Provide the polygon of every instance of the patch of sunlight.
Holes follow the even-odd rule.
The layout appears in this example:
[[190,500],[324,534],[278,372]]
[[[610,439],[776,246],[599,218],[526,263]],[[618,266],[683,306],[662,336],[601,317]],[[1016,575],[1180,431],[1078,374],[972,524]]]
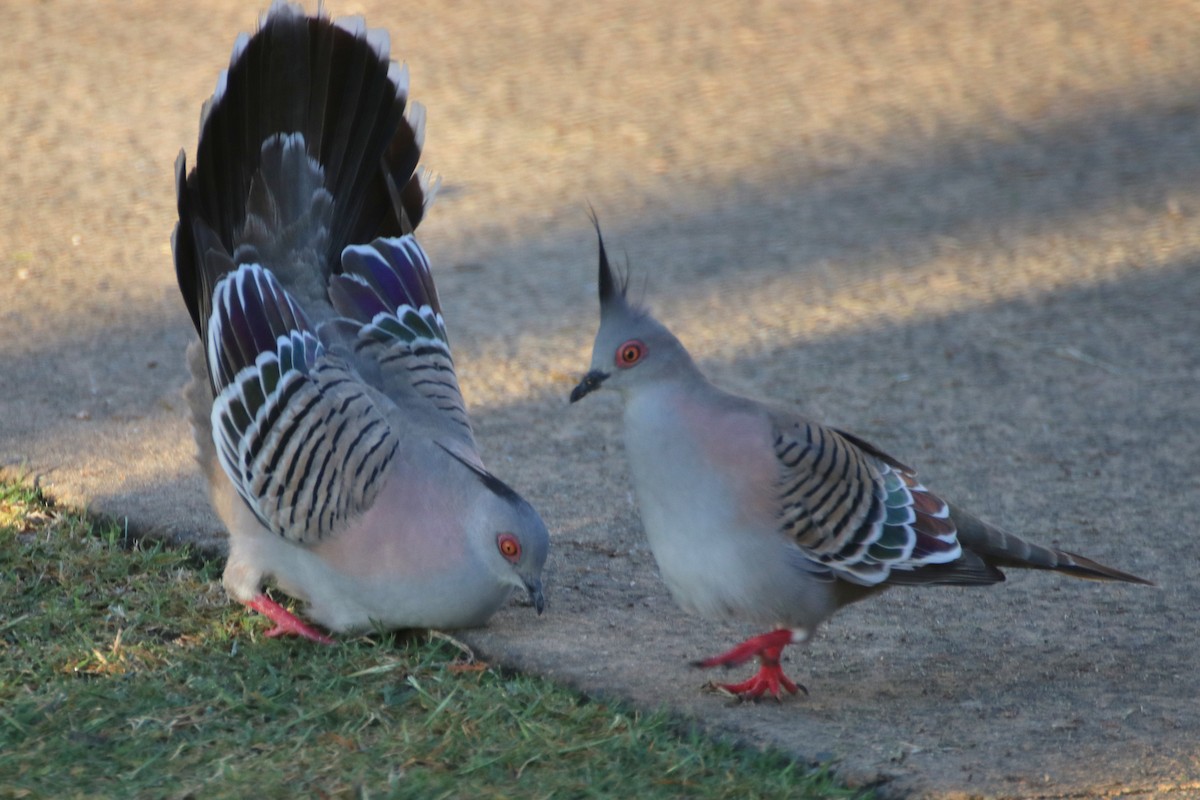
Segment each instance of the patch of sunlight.
[[[748,270],[678,289],[650,283],[645,301],[699,359],[730,359],[790,342],[796,343],[855,331],[946,317],[1021,299],[1030,300],[1066,290],[1115,282],[1200,259],[1200,236],[1185,217],[1168,209],[1153,217],[1134,211],[1071,220],[1045,232],[966,242],[946,236],[932,241],[924,256],[902,256],[889,265],[889,254],[857,252],[846,259],[794,265],[792,272]],[[456,359],[470,405],[476,410],[506,406],[543,394],[564,395],[588,367],[598,317],[594,308],[548,337],[531,335],[487,343],[476,349],[464,349]]]

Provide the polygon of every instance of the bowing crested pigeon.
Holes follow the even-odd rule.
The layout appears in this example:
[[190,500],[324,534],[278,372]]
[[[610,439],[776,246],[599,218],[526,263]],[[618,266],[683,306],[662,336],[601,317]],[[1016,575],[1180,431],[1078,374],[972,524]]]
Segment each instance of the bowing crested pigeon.
[[321,641],[330,639],[270,599],[262,588],[266,580],[307,605],[306,616],[333,633],[373,628],[454,628],[482,625],[516,588],[526,589],[538,614],[544,607],[541,573],[550,541],[535,509],[483,466],[457,381],[435,286],[426,256],[412,234],[433,195],[430,182],[416,168],[423,140],[424,109],[408,102],[408,70],[390,60],[387,33],[366,28],[361,18],[331,20],[276,1],[253,36],[241,35],[212,97],[203,106],[195,167],[188,176],[182,151],[176,163],[178,222],[172,239],[178,282],[200,340],[189,348],[191,420],[213,505],[231,535],[223,582],[231,597],[264,614],[276,624],[267,635],[294,634]]
[[601,387],[618,390],[624,398],[624,442],[642,522],[661,574],[672,596],[686,611],[708,617],[735,617],[778,627],[720,655],[695,663],[699,667],[734,666],[758,657],[761,669],[753,677],[721,688],[746,699],[802,690],[782,672],[779,655],[788,644],[806,641],[826,618],[843,606],[898,584],[987,585],[1005,580],[1001,566],[1054,570],[1079,577],[1150,584],[1145,580],[1072,553],[1034,544],[990,525],[939,498],[921,484],[913,470],[862,439],[784,410],[723,391],[708,382],[677,338],[645,310],[628,302],[625,283],[610,270],[601,238],[599,245],[599,294],[601,315],[590,370],[569,396],[572,403]]

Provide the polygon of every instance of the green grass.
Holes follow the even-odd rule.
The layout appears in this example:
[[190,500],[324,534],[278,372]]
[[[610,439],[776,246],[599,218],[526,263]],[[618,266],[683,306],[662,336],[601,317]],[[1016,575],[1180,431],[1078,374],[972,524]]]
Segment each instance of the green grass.
[[477,662],[444,638],[382,635],[349,639],[334,647],[262,637],[266,623],[228,600],[219,584],[220,564],[157,545],[128,545],[120,529],[55,509],[31,489],[0,484],[0,797],[399,797],[528,798],[807,797],[852,796],[823,772],[812,772],[779,754],[750,751],[678,731],[665,715],[642,713],[587,699],[538,679],[503,673]]

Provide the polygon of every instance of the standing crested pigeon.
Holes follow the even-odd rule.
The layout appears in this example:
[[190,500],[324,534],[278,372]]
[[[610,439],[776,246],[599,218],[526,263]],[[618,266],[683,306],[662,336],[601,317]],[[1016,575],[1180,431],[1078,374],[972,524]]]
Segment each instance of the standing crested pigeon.
[[614,276],[599,240],[599,294],[601,315],[590,370],[569,396],[573,403],[601,386],[618,390],[624,397],[625,445],[638,504],[651,548],[671,596],[687,611],[708,617],[738,617],[779,628],[749,639],[729,652],[695,663],[701,667],[738,665],[759,656],[760,672],[746,681],[721,687],[746,699],[802,690],[784,674],[779,663],[784,646],[807,640],[821,623],[841,607],[892,585],[987,585],[1005,580],[999,567],[1020,567],[1060,571],[1078,577],[1146,584],[1151,582],[1068,552],[1036,545],[991,526],[936,497],[918,482],[915,472],[863,440],[780,409],[722,391],[708,382],[677,338],[645,310],[628,303],[625,283]]
[[202,111],[195,167],[188,177],[182,151],[176,163],[179,222],[172,237],[178,282],[200,340],[189,347],[191,419],[213,506],[231,535],[223,582],[230,595],[276,623],[267,636],[290,634],[331,641],[271,600],[261,589],[265,579],[307,604],[307,616],[332,632],[361,631],[373,628],[455,628],[482,625],[517,587],[526,589],[539,615],[544,607],[541,574],[550,541],[535,509],[483,467],[457,382],[440,307],[426,256],[412,235],[431,199],[431,186],[416,168],[423,140],[424,110],[414,103],[406,115],[408,71],[390,60],[387,33],[366,28],[361,18],[308,17],[298,6],[276,1],[253,36],[239,36],[228,68]]

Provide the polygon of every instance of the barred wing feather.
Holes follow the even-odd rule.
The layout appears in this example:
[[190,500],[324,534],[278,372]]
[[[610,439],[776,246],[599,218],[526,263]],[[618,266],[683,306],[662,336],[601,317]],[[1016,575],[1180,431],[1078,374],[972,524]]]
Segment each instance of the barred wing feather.
[[806,556],[851,582],[871,586],[886,582],[894,571],[910,571],[924,566],[949,563],[963,556],[948,505],[925,489],[910,469],[872,448],[866,451],[855,438],[811,422],[796,422],[777,426],[774,447],[780,470],[781,526],[794,539]]
[[472,431],[456,376],[445,325],[427,257],[413,235],[394,238],[379,238],[367,245],[352,245],[342,252],[342,273],[330,279],[329,295],[337,312],[357,324],[354,347],[357,355],[378,365],[381,389],[400,404],[409,398],[435,411],[438,419],[448,422],[445,429],[475,449]]
[[251,510],[269,530],[297,542],[315,542],[335,532],[344,522],[371,507],[398,446],[385,417],[348,363],[329,354],[304,314],[270,272],[257,264],[241,266],[217,283],[208,333],[210,375],[216,394],[211,413],[213,436],[221,466]]

